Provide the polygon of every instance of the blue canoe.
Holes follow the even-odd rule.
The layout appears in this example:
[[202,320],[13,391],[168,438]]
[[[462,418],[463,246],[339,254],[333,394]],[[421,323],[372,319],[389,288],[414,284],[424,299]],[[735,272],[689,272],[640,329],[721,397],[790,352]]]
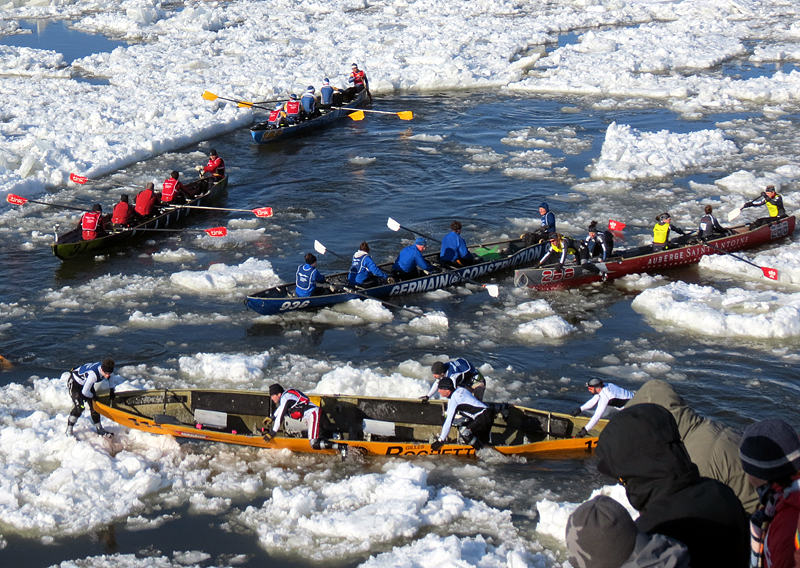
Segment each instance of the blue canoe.
[[253,126],[250,130],[254,141],[259,144],[265,144],[278,142],[325,127],[346,116],[362,105],[368,98],[366,90],[359,91],[353,100],[342,107],[330,109],[321,109],[321,116],[299,122],[295,124],[279,128],[274,128],[263,122]]
[[[347,283],[348,272],[334,274],[327,277],[330,288],[329,293],[301,298],[296,296],[294,283],[285,283],[248,296],[245,300],[245,305],[250,309],[262,315],[275,315],[303,309],[315,309],[369,296],[378,300],[384,300],[404,295],[427,292],[447,287],[478,278],[499,271],[532,264],[540,259],[549,243],[539,243],[526,246],[524,239],[516,239],[487,244],[475,245],[468,247],[479,259],[478,263],[465,267],[448,269],[413,279],[366,288],[354,288]],[[392,263],[386,263],[378,266],[387,274],[391,273]],[[438,262],[438,253],[432,253],[424,256],[430,262]]]

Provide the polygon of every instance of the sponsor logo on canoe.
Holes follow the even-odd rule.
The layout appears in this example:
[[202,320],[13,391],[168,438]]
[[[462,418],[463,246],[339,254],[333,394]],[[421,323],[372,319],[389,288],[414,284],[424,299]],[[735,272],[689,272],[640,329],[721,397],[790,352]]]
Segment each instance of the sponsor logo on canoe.
[[474,447],[443,448],[437,451],[430,450],[427,446],[422,447],[410,445],[392,446],[387,447],[385,455],[390,456],[401,455],[405,456],[420,455],[446,455],[469,456],[476,454]]

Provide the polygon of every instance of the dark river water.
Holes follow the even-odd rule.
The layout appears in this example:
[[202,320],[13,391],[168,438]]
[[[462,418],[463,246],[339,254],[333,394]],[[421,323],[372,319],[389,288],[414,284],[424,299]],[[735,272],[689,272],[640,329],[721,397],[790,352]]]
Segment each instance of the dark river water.
[[[105,258],[61,262],[51,254],[46,235],[57,222],[62,230],[78,219],[63,211],[44,207],[0,222],[1,305],[15,305],[0,332],[0,351],[15,367],[0,374],[0,384],[28,383],[30,376],[54,377],[74,365],[111,355],[123,366],[175,369],[177,357],[203,353],[253,354],[269,351],[274,373],[264,384],[278,380],[291,357],[303,357],[328,364],[390,369],[403,362],[441,353],[493,365],[496,390],[530,405],[567,411],[587,398],[583,382],[603,367],[635,364],[631,354],[654,352],[667,354],[667,373],[614,380],[633,391],[647,378],[667,378],[697,410],[738,428],[765,417],[782,417],[800,427],[796,410],[800,385],[788,354],[797,353],[797,340],[763,341],[693,336],[648,321],[630,307],[635,294],[608,283],[571,291],[540,293],[513,289],[513,273],[496,276],[502,292],[496,301],[474,287],[469,294],[420,295],[402,299],[403,303],[445,313],[450,325],[428,341],[408,332],[408,316],[395,311],[393,322],[343,326],[294,317],[264,322],[243,307],[243,295],[260,287],[239,287],[231,294],[180,292],[169,286],[146,287],[149,279],[166,279],[176,270],[203,270],[220,262],[235,267],[251,257],[269,260],[279,276],[289,281],[315,239],[345,258],[367,239],[377,262],[391,260],[412,235],[387,229],[388,216],[420,232],[442,237],[454,218],[462,221],[467,242],[498,240],[536,226],[539,202],[547,201],[558,216],[579,227],[574,236],[582,236],[588,219],[646,221],[669,206],[669,199],[655,196],[659,187],[712,181],[729,171],[690,171],[685,178],[635,184],[631,192],[597,197],[570,189],[599,154],[607,126],[614,121],[641,129],[681,132],[714,127],[715,122],[750,116],[713,116],[689,122],[663,109],[596,110],[591,101],[525,98],[494,92],[444,92],[413,96],[377,97],[372,109],[415,112],[413,122],[374,113],[361,122],[345,121],[321,133],[274,146],[256,146],[245,128],[130,167],[113,177],[118,184],[164,179],[171,168],[189,173],[213,145],[226,162],[231,184],[220,205],[235,208],[274,207],[275,217],[246,224],[266,229],[259,237],[213,249],[197,243],[194,234],[160,235],[118,250]],[[113,525],[93,534],[58,540],[51,546],[3,530],[9,546],[0,551],[0,565],[35,567],[112,552],[203,550],[216,558],[228,554],[249,554],[245,566],[293,565],[269,558],[251,533],[221,530],[222,520],[209,515],[192,515],[178,507],[181,518],[157,530],[132,532]],[[514,496],[515,522],[529,531],[533,493],[550,491],[554,500],[579,501],[605,483],[594,470],[592,458],[570,458],[487,465],[501,490]],[[529,151],[502,143],[509,132],[541,127],[562,138],[569,129],[582,144],[576,152],[559,142],[545,150],[559,162],[546,177],[507,176],[499,165],[512,166],[512,152]],[[577,330],[563,339],[520,339],[509,310],[540,297]],[[52,189],[63,203],[85,205],[100,201],[106,208],[115,202],[120,190],[97,185],[97,189]],[[742,283],[692,268],[664,273],[669,278],[726,288]],[[131,326],[130,317],[137,310],[155,315],[172,311],[183,317],[173,326]],[[189,227],[210,227],[248,216],[216,211],[195,216]],[[182,248],[197,255],[182,263],[155,262],[150,254]],[[323,272],[345,270],[349,264],[329,254],[318,263]],[[148,293],[114,298],[110,290],[142,285]],[[447,472],[431,472],[430,484],[449,484]],[[120,333],[98,333],[98,326],[119,326]],[[215,322],[198,324],[192,320],[218,313]],[[342,476],[362,471],[352,464],[336,474]],[[459,489],[476,500],[482,496],[467,485]],[[374,463],[360,466],[365,470],[380,468]],[[524,489],[532,479],[538,491]]]

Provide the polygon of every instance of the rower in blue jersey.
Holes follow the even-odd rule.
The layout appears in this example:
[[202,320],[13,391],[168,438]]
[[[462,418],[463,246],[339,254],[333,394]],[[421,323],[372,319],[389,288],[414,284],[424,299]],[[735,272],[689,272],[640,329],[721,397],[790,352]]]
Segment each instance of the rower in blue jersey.
[[426,247],[426,240],[420,237],[415,240],[414,244],[408,246],[402,249],[392,267],[393,277],[397,280],[407,280],[415,278],[421,275],[421,271],[432,272],[434,269],[432,265],[426,261],[422,254]]
[[317,259],[313,254],[309,253],[304,256],[305,263],[299,266],[296,275],[296,286],[295,290],[298,297],[307,297],[324,293],[321,289],[317,290],[317,284],[326,282],[325,277],[316,269]]
[[472,363],[463,358],[459,358],[448,362],[437,361],[432,364],[431,370],[434,381],[427,394],[420,398],[423,402],[428,400],[437,392],[437,388],[438,381],[445,377],[451,379],[456,387],[463,387],[472,393],[477,399],[482,401],[486,387],[486,381],[482,374],[475,367]]
[[301,97],[300,101],[304,112],[307,118],[313,118],[318,116],[321,114],[317,109],[317,98],[315,92],[315,88],[311,85],[309,85]]
[[369,287],[381,284],[385,281],[395,281],[378,267],[370,255],[370,249],[368,243],[365,241],[361,243],[358,251],[354,254],[348,276],[348,280],[349,284],[364,287]]
[[444,264],[456,267],[464,266],[468,266],[474,263],[474,256],[469,251],[465,241],[461,236],[462,225],[460,221],[453,221],[451,224],[451,231],[442,239],[440,255],[440,261]]
[[320,102],[319,107],[325,109],[342,105],[342,91],[330,85],[330,80],[326,77],[323,81],[323,85],[320,90]]

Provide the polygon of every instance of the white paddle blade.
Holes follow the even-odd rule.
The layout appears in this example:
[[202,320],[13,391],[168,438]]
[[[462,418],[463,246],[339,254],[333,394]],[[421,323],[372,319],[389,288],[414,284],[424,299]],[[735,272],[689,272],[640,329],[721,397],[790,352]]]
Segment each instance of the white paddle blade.
[[728,213],[727,218],[728,222],[733,220],[739,216],[741,212],[741,208],[738,208],[734,209]]
[[387,222],[387,226],[393,231],[399,231],[401,227],[401,225],[396,221],[392,218],[390,217]]
[[323,245],[317,240],[315,240],[314,243],[314,247],[315,251],[319,253],[324,255],[326,252],[327,248]]
[[496,285],[485,285],[485,287],[487,291],[491,297],[496,298],[499,296],[499,287]]

